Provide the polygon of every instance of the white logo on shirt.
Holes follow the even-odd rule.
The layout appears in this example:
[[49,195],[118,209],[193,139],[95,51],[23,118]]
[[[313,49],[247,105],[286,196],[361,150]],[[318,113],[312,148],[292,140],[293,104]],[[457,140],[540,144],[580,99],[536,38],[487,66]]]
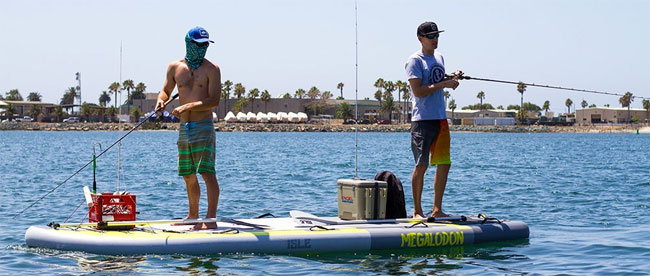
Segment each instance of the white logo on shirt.
[[443,80],[445,76],[444,67],[441,66],[437,64],[431,68],[431,74],[430,79],[431,83],[437,83]]

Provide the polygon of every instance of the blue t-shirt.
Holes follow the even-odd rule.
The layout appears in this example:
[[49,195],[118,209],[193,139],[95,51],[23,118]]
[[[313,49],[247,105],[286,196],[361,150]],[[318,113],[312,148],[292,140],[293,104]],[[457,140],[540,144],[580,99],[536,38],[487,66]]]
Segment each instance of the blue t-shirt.
[[[433,56],[427,55],[419,51],[410,56],[407,61],[405,67],[408,80],[418,78],[422,80],[422,85],[426,86],[440,82],[445,78],[444,60],[442,56],[439,52],[435,51]],[[414,96],[412,115],[411,121],[446,119],[446,110],[443,89],[440,89],[424,97],[418,97]]]

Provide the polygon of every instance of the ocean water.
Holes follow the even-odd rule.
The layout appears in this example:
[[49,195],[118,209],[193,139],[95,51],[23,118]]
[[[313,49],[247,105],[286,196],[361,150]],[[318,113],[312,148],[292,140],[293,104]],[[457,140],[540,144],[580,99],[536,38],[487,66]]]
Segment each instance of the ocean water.
[[[29,226],[64,221],[83,200],[82,186],[92,186],[92,172],[89,167],[14,220],[14,215],[56,186],[90,160],[94,142],[106,148],[124,132],[0,132],[0,182],[4,191],[0,195],[0,273],[5,275],[29,272],[48,275],[223,275],[294,275],[317,274],[340,275],[415,274],[525,275],[550,274],[581,275],[649,275],[650,269],[650,134],[523,134],[501,133],[452,133],[452,165],[443,205],[447,213],[473,215],[482,212],[499,218],[525,221],[531,229],[530,239],[510,242],[489,243],[444,250],[390,251],[295,255],[224,254],[201,256],[178,255],[112,256],[29,248],[24,244],[24,233]],[[217,133],[217,173],[221,187],[219,216],[245,218],[270,212],[278,216],[287,216],[290,210],[300,210],[323,216],[336,216],[336,179],[354,177],[354,133]],[[131,134],[121,144],[120,186],[138,196],[139,219],[159,219],[185,216],[187,204],[184,182],[176,174],[176,131],[139,131]],[[391,170],[404,184],[408,213],[412,214],[410,175],[413,166],[409,133],[359,133],[359,177],[372,179],[379,170]],[[97,182],[100,191],[115,191],[117,183],[117,151],[116,147],[98,160]],[[426,174],[423,200],[424,210],[431,210],[433,202],[432,178],[435,170],[431,169]],[[74,222],[84,219],[83,207],[69,218]],[[200,212],[205,213],[206,200],[203,186]]]

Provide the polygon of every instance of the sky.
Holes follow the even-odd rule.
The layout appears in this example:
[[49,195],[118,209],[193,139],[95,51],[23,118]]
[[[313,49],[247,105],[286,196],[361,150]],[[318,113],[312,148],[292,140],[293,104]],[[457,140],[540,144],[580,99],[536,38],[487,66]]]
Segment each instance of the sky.
[[[82,78],[82,101],[97,103],[99,96],[113,82],[128,79],[147,84],[147,92],[160,92],[168,63],[185,55],[184,36],[193,26],[201,26],[207,29],[215,43],[209,47],[206,57],[220,66],[223,81],[241,82],[247,89],[267,89],[273,97],[314,86],[338,96],[337,83],[344,82],[344,98],[355,98],[355,2],[351,0],[323,0],[151,1],[45,1],[4,1],[0,13],[0,94],[17,88],[24,97],[35,91],[43,95],[43,102],[58,103],[68,87],[76,86],[75,73],[80,71]],[[440,36],[438,50],[445,57],[446,71],[463,70],[467,76],[518,81],[622,93],[629,91],[638,96],[650,97],[650,0],[607,1],[599,0],[555,1],[414,1],[358,0],[358,98],[372,98],[376,89],[373,85],[377,78],[406,81],[404,66],[406,59],[421,48],[416,36],[417,25],[425,21],[435,21],[444,32]],[[478,103],[477,92],[485,91],[485,101],[493,106],[519,104],[520,96],[514,85],[465,80],[451,94],[459,107]],[[578,105],[584,99],[590,104],[619,106],[617,97],[529,87],[524,94],[524,101],[542,105],[545,100],[550,101],[552,111],[565,112],[564,101],[569,98]],[[632,108],[641,108],[641,98],[632,103]],[[120,71],[120,45],[122,45],[122,65]]]

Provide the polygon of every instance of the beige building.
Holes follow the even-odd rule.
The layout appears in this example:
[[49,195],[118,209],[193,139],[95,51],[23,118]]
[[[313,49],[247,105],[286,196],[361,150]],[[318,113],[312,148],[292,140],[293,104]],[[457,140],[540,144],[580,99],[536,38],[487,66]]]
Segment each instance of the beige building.
[[[578,109],[575,112],[576,124],[582,125],[601,124],[608,123],[621,124],[628,123],[628,108],[597,107],[592,108]],[[638,123],[650,123],[649,112],[643,109],[630,108],[629,113],[629,117],[631,121],[638,117]]]
[[47,103],[32,101],[18,101],[4,100],[0,100],[0,114],[8,118],[8,114],[4,114],[9,105],[13,106],[15,110],[13,116],[23,117],[26,116],[31,116],[31,109],[35,106],[40,108],[43,116],[49,116],[50,113],[52,113],[55,105],[51,103]]

